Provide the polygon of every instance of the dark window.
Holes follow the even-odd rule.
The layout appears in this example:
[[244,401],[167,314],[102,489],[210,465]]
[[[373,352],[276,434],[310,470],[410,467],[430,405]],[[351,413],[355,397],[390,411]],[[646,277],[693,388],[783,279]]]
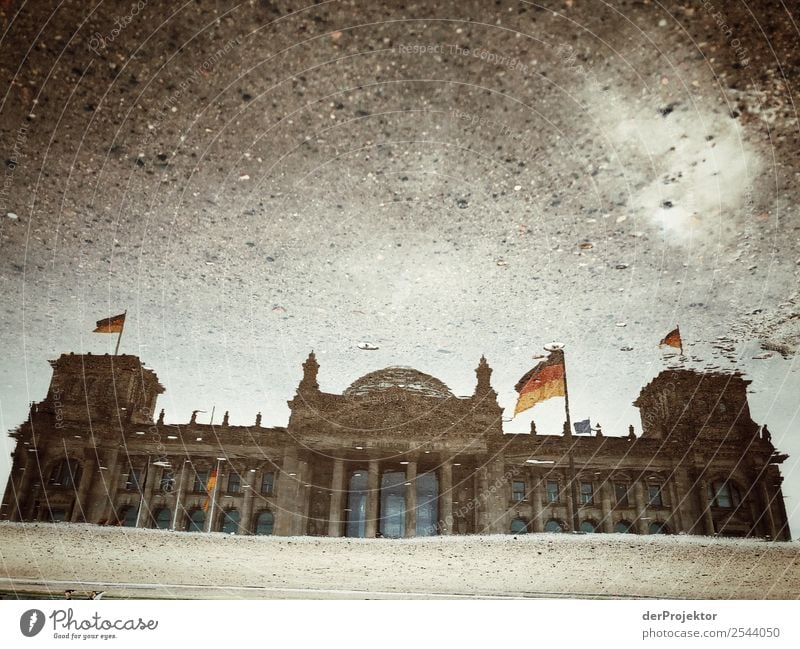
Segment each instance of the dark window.
[[527,524],[525,520],[519,519],[515,519],[511,521],[510,532],[513,534],[522,534],[527,533]]
[[269,511],[260,513],[257,519],[255,534],[258,535],[270,535],[273,533],[274,521],[274,515]]
[[228,510],[223,513],[221,524],[220,531],[227,534],[237,534],[239,530],[240,513],[236,510]]
[[526,492],[526,487],[525,482],[521,481],[512,481],[512,501],[519,502],[525,500]]
[[367,497],[368,493],[367,488],[367,469],[361,469],[352,473],[350,479],[349,484],[346,513],[346,537],[364,538],[366,533],[366,513]]
[[660,507],[663,505],[662,492],[662,488],[660,484],[649,484],[648,489],[649,505],[656,507]]
[[738,491],[735,486],[728,482],[717,482],[709,487],[709,496],[712,502],[712,506],[721,508],[730,509],[738,507],[740,503],[740,499]]
[[139,491],[141,488],[141,476],[142,472],[141,469],[131,469],[127,477],[126,481],[125,490],[134,490]]
[[171,512],[169,508],[159,508],[154,515],[154,525],[156,529],[169,529],[171,525]]
[[236,494],[240,493],[241,489],[241,481],[240,477],[238,473],[233,472],[228,475],[227,492],[231,494]]
[[261,488],[261,495],[273,495],[274,491],[274,472],[265,472],[262,477]]
[[552,520],[548,520],[544,527],[544,532],[555,533],[560,533],[564,531],[564,527],[561,521],[554,519],[550,519]]
[[429,472],[417,476],[416,485],[417,498],[416,521],[416,536],[436,536],[439,532],[438,522],[439,518],[438,502],[439,494],[438,476],[433,472]]
[[206,493],[207,488],[209,473],[208,469],[201,471],[197,471],[195,474],[195,479],[193,487],[193,492],[198,493]]
[[138,513],[138,508],[133,506],[127,506],[122,509],[119,514],[119,519],[122,526],[127,527],[135,527],[136,525]]
[[75,489],[80,481],[81,470],[80,463],[76,460],[64,460],[57,465],[52,471],[49,483],[51,486]]
[[205,525],[205,512],[201,509],[197,509],[192,511],[189,518],[189,523],[187,529],[190,532],[200,532],[204,531]]
[[625,483],[614,483],[614,488],[616,504],[621,507],[628,507],[629,505],[628,495],[629,491],[629,485]]
[[597,530],[597,525],[593,521],[589,520],[583,520],[580,525],[580,531],[587,533],[595,533]]
[[669,534],[669,530],[665,523],[658,522],[653,521],[649,525],[649,534]]
[[558,481],[552,480],[548,480],[546,483],[546,497],[548,503],[559,503],[559,485]]
[[165,469],[162,473],[160,480],[160,490],[166,492],[172,492],[174,488],[175,483],[175,479],[173,471]]
[[401,471],[385,471],[382,476],[381,480],[379,530],[382,536],[388,538],[403,538],[405,530],[406,473]]
[[588,505],[593,504],[593,483],[589,482],[580,482],[580,500],[581,504]]
[[61,508],[49,509],[49,516],[48,520],[53,523],[58,522],[63,522],[66,518],[66,511]]
[[614,529],[615,533],[633,533],[633,528],[631,523],[627,521],[620,521],[616,523]]

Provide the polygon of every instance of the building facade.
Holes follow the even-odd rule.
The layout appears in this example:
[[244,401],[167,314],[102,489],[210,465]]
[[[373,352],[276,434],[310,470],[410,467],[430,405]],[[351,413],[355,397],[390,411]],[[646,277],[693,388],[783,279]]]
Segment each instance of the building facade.
[[0,512],[0,519],[19,521],[65,521],[193,531],[245,534],[387,537],[488,533],[565,532],[687,533],[786,540],[790,538],[778,466],[787,458],[775,450],[768,431],[750,419],[745,381],[740,375],[667,369],[643,389],[634,404],[640,409],[644,429],[638,436],[631,425],[627,436],[559,434],[503,434],[502,413],[490,381],[492,370],[481,357],[473,395],[457,398],[441,380],[409,368],[391,367],[362,376],[341,394],[321,392],[317,379],[319,366],[313,353],[304,362],[287,427],[262,427],[260,413],[252,426],[229,426],[226,412],[220,424],[197,424],[195,413],[187,424],[165,424],[163,411],[155,418],[157,396],[164,391],[155,373],[133,356],[63,355],[52,363],[53,377],[45,400],[31,405],[29,419],[11,434],[16,439],[12,469]]

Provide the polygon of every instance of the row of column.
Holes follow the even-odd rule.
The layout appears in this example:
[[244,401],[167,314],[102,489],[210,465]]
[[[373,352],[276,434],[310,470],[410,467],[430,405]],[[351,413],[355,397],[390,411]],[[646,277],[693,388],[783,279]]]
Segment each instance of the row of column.
[[[120,474],[124,459],[117,448],[102,451],[102,471],[96,455],[81,460],[82,471],[70,517],[73,522],[85,521],[95,523],[115,517],[114,506],[121,480]],[[692,481],[687,470],[680,468],[661,487],[672,508],[667,522],[673,530],[714,535],[715,529],[708,492],[709,482],[704,474]],[[307,499],[301,488],[302,472],[307,469],[306,463],[298,461],[295,451],[289,449],[284,458],[284,465],[279,477],[276,534],[305,534]],[[11,520],[30,520],[35,516],[33,484],[37,481],[46,486],[47,476],[40,475],[39,453],[17,450],[9,479],[3,515]],[[768,485],[772,475],[759,475],[746,498],[751,519],[774,539],[786,537],[786,521],[781,519],[779,507],[780,490]],[[474,473],[476,531],[502,532],[502,513],[508,508],[500,496],[488,497],[490,471],[480,466]],[[347,474],[343,459],[334,459],[333,463],[328,536],[342,536],[345,523],[343,513],[347,495]],[[441,534],[451,534],[453,529],[452,463],[446,460],[439,467],[439,513]],[[369,460],[366,535],[373,538],[377,532],[380,497],[380,460]],[[167,495],[165,503],[173,510],[172,527],[177,527],[179,512],[194,482],[189,462],[183,462],[178,477],[178,490]],[[411,485],[406,490],[406,536],[416,535],[416,497],[417,461],[410,461],[406,466],[406,481]],[[150,525],[152,500],[160,475],[151,465],[142,489],[143,505],[136,524],[142,528]],[[613,532],[613,484],[606,479],[599,490],[603,532]],[[545,508],[543,479],[534,474],[532,531],[543,531],[542,513]],[[240,521],[249,521],[253,513],[256,472],[247,471],[240,512]],[[643,482],[637,480],[633,485],[635,520],[640,532],[645,533],[647,505]],[[210,531],[220,513],[218,500],[213,512],[206,517],[206,529]],[[59,456],[40,458],[43,466],[59,460]],[[571,498],[565,499],[571,517]]]
[[[348,489],[344,460],[335,457],[331,483],[331,495],[328,530],[328,536],[339,537],[343,535],[345,521],[343,515]],[[374,538],[378,531],[381,490],[380,480],[381,472],[380,460],[370,459],[368,463],[367,476],[367,494],[365,532],[365,538]],[[438,475],[439,479],[439,533],[445,535],[452,535],[453,523],[452,492],[452,462],[446,461],[440,464]],[[406,486],[405,493],[405,537],[416,537],[417,492],[416,485],[418,464],[411,459],[406,466],[405,477]]]

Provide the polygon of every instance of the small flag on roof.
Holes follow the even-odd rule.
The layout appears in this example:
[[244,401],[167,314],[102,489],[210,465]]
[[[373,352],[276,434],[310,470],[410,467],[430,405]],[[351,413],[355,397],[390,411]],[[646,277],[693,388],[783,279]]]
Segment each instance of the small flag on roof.
[[590,419],[586,419],[581,421],[574,422],[573,425],[576,434],[591,434],[592,430],[591,428]]

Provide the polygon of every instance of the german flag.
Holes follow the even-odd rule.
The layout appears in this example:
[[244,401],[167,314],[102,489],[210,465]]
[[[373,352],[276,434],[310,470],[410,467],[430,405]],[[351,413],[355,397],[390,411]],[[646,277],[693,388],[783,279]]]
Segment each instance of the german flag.
[[[217,479],[217,472],[214,468],[210,473],[206,485],[206,492],[210,495],[214,489],[216,485]],[[205,500],[203,507],[203,511],[207,511],[209,506],[209,499],[208,496]]]
[[548,358],[540,363],[522,377],[514,388],[520,394],[515,410],[515,416],[521,412],[530,408],[540,402],[553,397],[565,396],[565,364],[562,350],[556,350],[551,352]]
[[92,333],[118,333],[122,332],[124,325],[126,314],[122,314],[103,319],[96,322],[96,328]]
[[659,345],[665,345],[680,349],[682,353],[682,341],[678,326],[675,329],[671,331],[660,341]]

